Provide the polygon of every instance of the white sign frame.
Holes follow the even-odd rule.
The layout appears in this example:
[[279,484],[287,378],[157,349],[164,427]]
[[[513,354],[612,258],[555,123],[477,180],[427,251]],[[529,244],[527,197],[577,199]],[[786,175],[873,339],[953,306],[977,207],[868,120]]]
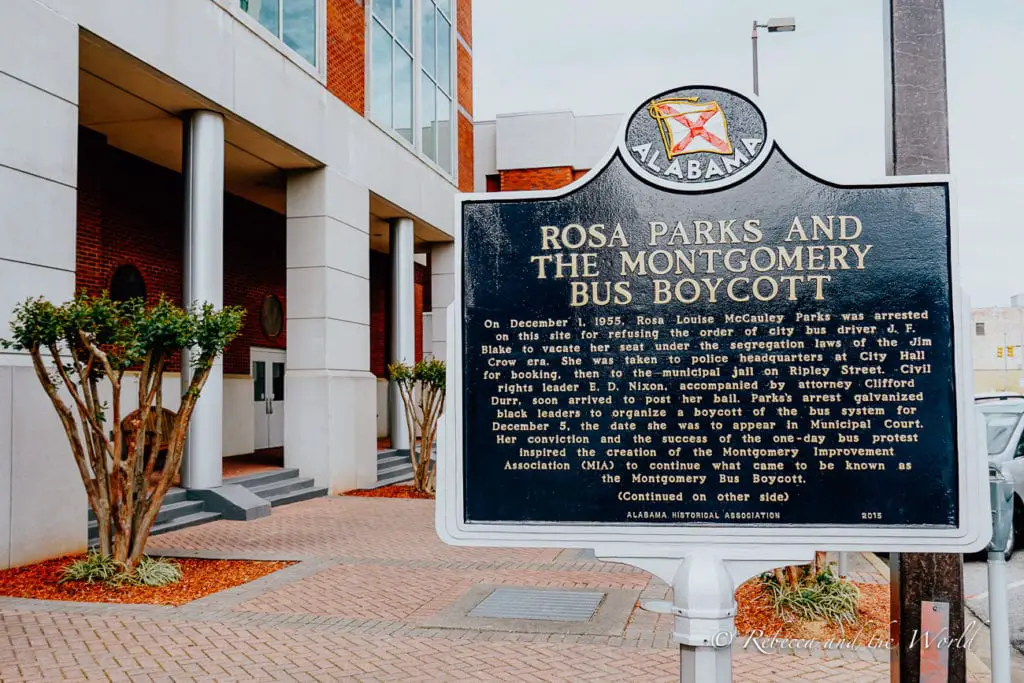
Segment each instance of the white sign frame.
[[[619,153],[629,118],[625,117],[615,142],[600,162],[580,179],[559,190],[456,194],[455,198],[454,297],[447,314],[447,404],[438,439],[437,484],[435,527],[442,540],[451,545],[486,547],[529,547],[596,548],[602,556],[678,557],[705,549],[723,559],[762,560],[802,557],[815,550],[968,553],[985,549],[991,535],[987,461],[983,427],[974,410],[973,372],[969,330],[971,323],[969,304],[959,287],[960,277],[954,180],[948,175],[898,176],[844,184],[828,181],[841,187],[947,184],[949,200],[949,228],[953,345],[956,380],[959,524],[955,527],[872,525],[684,524],[648,524],[466,523],[464,514],[463,429],[463,342],[461,321],[463,306],[462,212],[465,201],[534,200],[560,198],[589,183]],[[770,126],[768,115],[757,98],[747,95],[761,110]]]

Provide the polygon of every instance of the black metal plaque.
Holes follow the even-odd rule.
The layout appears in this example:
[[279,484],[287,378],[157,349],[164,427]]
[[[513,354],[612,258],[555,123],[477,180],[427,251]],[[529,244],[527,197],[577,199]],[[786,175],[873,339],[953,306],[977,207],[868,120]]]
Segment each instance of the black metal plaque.
[[815,177],[796,166],[771,139],[765,118],[749,98],[720,88],[699,85],[653,96],[628,118],[616,154],[583,185],[564,193],[526,193],[464,202],[461,216],[464,512],[465,522],[957,526],[958,497],[949,185],[944,181],[840,186]]

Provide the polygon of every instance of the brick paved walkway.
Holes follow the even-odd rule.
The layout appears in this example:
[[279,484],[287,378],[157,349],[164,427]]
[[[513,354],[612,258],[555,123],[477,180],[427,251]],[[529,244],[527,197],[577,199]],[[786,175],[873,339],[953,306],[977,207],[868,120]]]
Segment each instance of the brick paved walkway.
[[[485,628],[460,628],[457,601],[484,585],[600,590],[634,599],[665,598],[669,590],[663,583],[631,567],[589,560],[577,550],[450,548],[439,541],[433,530],[433,504],[429,501],[329,498],[279,508],[268,518],[246,523],[222,521],[153,538],[149,546],[152,553],[262,559],[297,559],[300,563],[254,582],[177,608],[52,602],[0,598],[0,681],[114,680],[151,681],[336,681],[340,680],[677,681],[678,651],[670,642],[671,618],[633,609],[609,617],[622,620],[614,635],[588,635],[584,625],[558,629],[534,622],[516,632],[505,631],[501,621]],[[754,644],[734,644],[734,681],[888,681],[888,655],[883,650],[803,650],[763,653]]]

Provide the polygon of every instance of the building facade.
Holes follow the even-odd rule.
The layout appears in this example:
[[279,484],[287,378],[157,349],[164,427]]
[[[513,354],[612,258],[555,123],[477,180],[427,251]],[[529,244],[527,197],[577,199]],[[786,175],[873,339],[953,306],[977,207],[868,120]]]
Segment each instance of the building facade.
[[474,191],[481,192],[557,189],[577,180],[604,158],[613,144],[622,119],[621,115],[576,116],[570,111],[499,114],[494,121],[477,121],[475,141],[475,170]]
[[[452,299],[453,196],[474,187],[471,0],[177,0],[158,4],[126,0],[6,0],[0,4],[0,214],[0,337],[16,304],[33,295],[64,302],[80,289],[154,301],[162,295],[182,305],[203,301],[246,308],[245,328],[212,373],[194,417],[181,483],[188,488],[217,490],[222,484],[222,457],[282,447],[285,463],[334,493],[376,483],[378,439],[409,448],[384,377],[387,362],[444,354],[444,325],[431,325]],[[85,549],[87,501],[61,428],[24,354],[0,351],[0,569]],[[174,410],[181,383],[177,365],[165,380],[165,405]]]
[[1007,307],[980,308],[972,310],[972,351],[976,392],[1009,392],[1024,393],[1024,296],[1019,295],[1011,298],[1011,305]]

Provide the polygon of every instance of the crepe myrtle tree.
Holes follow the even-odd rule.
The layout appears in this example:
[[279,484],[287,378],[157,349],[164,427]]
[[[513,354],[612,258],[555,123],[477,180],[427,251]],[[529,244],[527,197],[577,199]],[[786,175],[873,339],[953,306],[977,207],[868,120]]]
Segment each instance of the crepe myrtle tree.
[[[420,362],[413,366],[403,363],[392,363],[387,367],[390,377],[398,386],[405,410],[406,423],[410,437],[410,454],[416,490],[427,493],[434,493],[436,486],[436,467],[431,457],[439,419],[444,409],[446,393],[446,367],[443,361],[434,359]],[[420,435],[420,448],[417,454],[416,443],[417,430]]]
[[[141,298],[117,303],[105,293],[92,297],[83,292],[60,306],[41,298],[30,298],[14,308],[10,339],[0,340],[4,348],[28,351],[37,377],[60,419],[98,525],[100,554],[113,560],[127,572],[135,571],[142,559],[145,545],[163,500],[182,463],[183,448],[193,410],[214,360],[239,333],[245,312],[239,306],[216,309],[209,302],[184,310],[163,297],[148,307]],[[175,414],[162,407],[162,379],[174,352],[189,348],[192,377]],[[127,370],[138,370],[138,410],[122,420],[120,404]],[[167,448],[162,471],[155,475],[159,451]],[[101,397],[101,384],[109,384],[109,405]]]

